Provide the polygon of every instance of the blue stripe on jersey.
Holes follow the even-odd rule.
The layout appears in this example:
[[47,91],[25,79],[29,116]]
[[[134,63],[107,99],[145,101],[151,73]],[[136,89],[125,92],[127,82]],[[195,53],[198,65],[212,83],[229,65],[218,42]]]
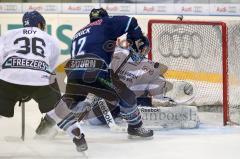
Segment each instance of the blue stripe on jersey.
[[125,31],[126,32],[127,32],[131,22],[132,18],[133,17],[129,18]]
[[136,30],[140,27],[138,26],[137,26],[133,29]]

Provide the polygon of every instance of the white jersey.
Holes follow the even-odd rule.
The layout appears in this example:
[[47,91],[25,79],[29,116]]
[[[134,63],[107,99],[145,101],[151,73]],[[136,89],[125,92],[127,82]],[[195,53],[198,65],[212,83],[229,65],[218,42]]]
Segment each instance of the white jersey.
[[[126,63],[118,74],[121,81],[122,81],[133,91],[134,91],[137,96],[143,95],[145,91],[147,91],[152,95],[157,95],[162,93],[163,92],[163,88],[165,85],[165,79],[161,77],[160,78],[161,70],[164,65],[158,65],[158,66],[153,62],[147,59],[145,59],[139,63],[134,62],[131,58],[130,58],[127,63]],[[129,50],[120,48],[116,48],[111,62],[111,67],[115,72],[127,56],[129,54]]]
[[51,74],[55,68],[60,54],[60,49],[58,45],[57,40],[52,37],[45,32],[35,27],[27,27],[25,28],[17,29],[9,31],[4,35],[0,39],[0,79],[5,81],[11,83],[22,85],[39,86],[50,85],[53,81],[51,77]]

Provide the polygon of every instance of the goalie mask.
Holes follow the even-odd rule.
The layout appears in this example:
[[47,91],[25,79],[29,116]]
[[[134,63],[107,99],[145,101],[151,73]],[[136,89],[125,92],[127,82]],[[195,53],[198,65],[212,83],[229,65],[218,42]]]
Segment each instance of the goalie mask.
[[145,56],[140,54],[136,52],[135,51],[134,49],[130,48],[130,50],[132,53],[131,58],[134,62],[139,63],[145,58]]
[[89,15],[90,21],[91,23],[104,17],[108,17],[109,16],[106,10],[102,8],[97,9],[93,8],[95,9],[92,9]]
[[39,12],[35,11],[32,11],[24,13],[22,20],[23,26],[26,27],[40,27],[41,30],[45,30],[45,28],[46,22],[44,18]]

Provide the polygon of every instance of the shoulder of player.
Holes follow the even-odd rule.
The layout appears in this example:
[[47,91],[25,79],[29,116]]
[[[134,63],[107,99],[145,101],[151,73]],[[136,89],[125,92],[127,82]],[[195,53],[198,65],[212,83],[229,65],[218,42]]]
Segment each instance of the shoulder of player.
[[21,31],[22,31],[23,28],[17,28],[19,29],[14,29],[6,31],[2,36],[3,38],[4,36],[7,37],[13,35],[17,35],[15,34]]
[[41,32],[41,34],[43,34],[45,39],[46,37],[48,39],[48,43],[58,46],[59,44],[58,40],[53,36],[48,34],[48,33],[39,29],[37,30]]
[[[111,25],[115,24],[118,25],[119,25],[119,21],[122,21],[120,20],[124,17],[128,17],[126,16],[108,16],[110,17],[106,17],[102,18],[104,24],[105,23]],[[118,23],[116,23],[117,21]]]
[[129,16],[123,15],[114,15],[116,16],[112,16],[101,18],[104,20],[110,20],[110,21],[115,19],[119,20],[117,19],[127,18],[131,18]]
[[144,59],[138,64],[145,67],[148,67],[150,69],[155,69],[154,64],[156,64],[152,61],[146,58]]

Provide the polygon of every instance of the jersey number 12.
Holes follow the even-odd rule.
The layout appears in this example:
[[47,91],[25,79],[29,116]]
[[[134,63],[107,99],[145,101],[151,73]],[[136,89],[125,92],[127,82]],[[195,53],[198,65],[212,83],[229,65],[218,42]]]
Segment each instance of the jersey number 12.
[[83,52],[82,49],[86,41],[86,37],[85,37],[78,39],[78,40],[73,42],[72,45],[72,53],[71,51],[72,58],[79,55],[83,55],[84,54],[84,50]]

